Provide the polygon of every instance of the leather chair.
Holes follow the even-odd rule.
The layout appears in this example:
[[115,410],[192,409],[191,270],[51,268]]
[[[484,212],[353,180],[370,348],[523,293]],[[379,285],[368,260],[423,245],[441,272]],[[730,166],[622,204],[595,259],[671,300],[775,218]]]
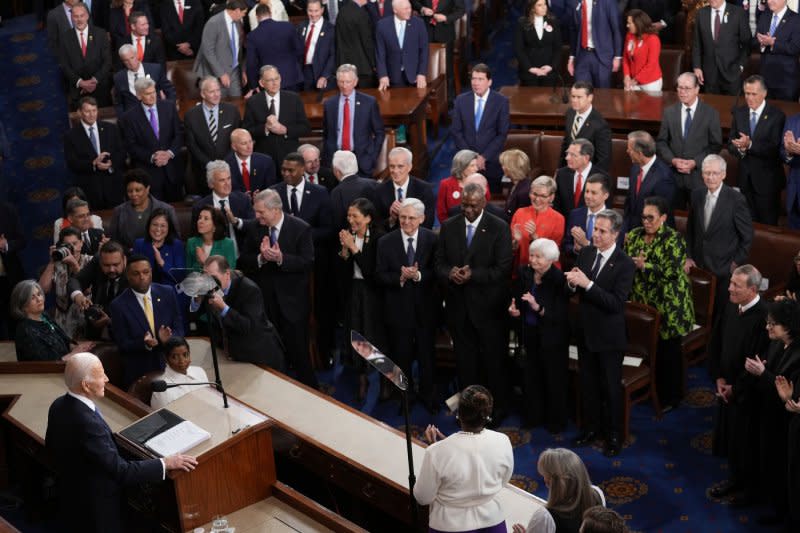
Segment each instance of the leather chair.
[[440,120],[443,114],[446,114],[448,107],[447,82],[448,73],[446,66],[446,44],[442,43],[429,43],[429,59],[427,77],[427,82],[430,89],[428,101],[428,117],[431,121],[432,126],[435,137],[438,137]]
[[686,375],[688,366],[696,364],[707,357],[706,347],[711,335],[713,324],[712,320],[714,309],[717,279],[712,273],[693,266],[688,275],[692,285],[692,296],[695,318],[696,327],[681,338],[682,363],[683,367],[682,379],[684,395],[686,388]]
[[148,373],[138,378],[128,389],[128,393],[140,401],[149,406],[152,395],[151,383],[162,376],[163,372],[159,370],[148,372]]
[[199,77],[193,70],[194,60],[189,59],[187,60],[179,60],[167,62],[167,78],[175,85],[178,100],[200,100]]

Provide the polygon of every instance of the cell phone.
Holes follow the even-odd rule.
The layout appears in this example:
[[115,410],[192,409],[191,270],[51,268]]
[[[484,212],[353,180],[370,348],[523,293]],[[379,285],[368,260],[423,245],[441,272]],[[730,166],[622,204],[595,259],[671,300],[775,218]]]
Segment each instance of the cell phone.
[[111,159],[109,154],[106,154],[101,161],[103,163],[108,163],[110,160]]

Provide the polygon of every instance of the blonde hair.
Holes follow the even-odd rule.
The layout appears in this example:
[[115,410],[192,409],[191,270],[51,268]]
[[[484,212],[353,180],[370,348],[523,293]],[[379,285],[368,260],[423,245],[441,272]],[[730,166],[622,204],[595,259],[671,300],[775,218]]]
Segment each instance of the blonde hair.
[[500,164],[505,170],[507,176],[515,182],[529,177],[531,169],[530,160],[527,154],[521,150],[515,148],[504,151],[500,154],[499,159]]

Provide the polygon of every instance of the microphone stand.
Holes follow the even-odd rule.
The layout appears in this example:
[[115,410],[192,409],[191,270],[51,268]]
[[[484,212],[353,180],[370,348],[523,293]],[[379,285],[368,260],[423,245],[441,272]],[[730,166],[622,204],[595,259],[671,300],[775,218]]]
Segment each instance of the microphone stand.
[[[217,389],[222,395],[224,408],[229,408],[227,394],[222,385],[219,368],[218,357],[216,349],[216,344],[214,340],[214,328],[212,327],[213,321],[218,319],[212,312],[211,307],[208,303],[208,300],[216,289],[212,289],[205,297],[206,301],[206,313],[209,326],[209,336],[211,348],[213,366],[215,375],[215,381]],[[220,323],[220,330],[221,326],[221,320]]]

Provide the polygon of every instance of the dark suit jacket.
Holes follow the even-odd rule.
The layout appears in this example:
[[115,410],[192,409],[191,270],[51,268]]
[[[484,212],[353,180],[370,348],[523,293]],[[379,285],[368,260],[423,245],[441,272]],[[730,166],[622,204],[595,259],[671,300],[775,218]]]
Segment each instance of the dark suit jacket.
[[[115,56],[121,45],[126,42],[130,42],[130,33],[129,26],[126,22],[123,9],[120,7],[109,9],[108,20],[108,30],[111,37]],[[147,17],[151,31],[155,28],[154,20],[150,9],[148,0],[135,0],[131,12],[143,12]]]
[[418,266],[421,277],[420,282],[406,281],[401,287],[400,280],[401,267],[408,266],[406,250],[408,245],[405,234],[399,229],[385,235],[379,239],[377,251],[377,265],[375,275],[377,282],[382,288],[384,306],[383,311],[384,322],[388,327],[398,329],[410,329],[416,327],[434,329],[436,324],[437,311],[439,307],[435,265],[438,237],[433,231],[420,227],[418,231],[414,261]]
[[728,3],[725,7],[726,23],[720,25],[720,34],[716,43],[713,38],[712,29],[714,10],[709,6],[699,9],[696,13],[693,35],[692,58],[692,68],[701,68],[707,84],[718,85],[720,81],[731,83],[737,82],[741,77],[742,68],[746,65],[750,52],[752,38],[747,14],[741,8]]
[[[159,121],[159,135],[157,139],[142,106],[135,107],[124,114],[120,119],[120,126],[134,166],[145,169],[151,177],[161,174],[171,183],[176,184],[182,183],[184,171],[183,160],[181,156],[181,150],[184,144],[183,127],[173,102],[165,101],[158,101],[156,105]],[[176,155],[165,167],[156,167],[151,161],[152,154],[159,150],[170,150]]]
[[[508,225],[501,219],[492,215],[484,210],[480,223],[475,231],[471,245],[467,248],[466,239],[466,220],[463,214],[447,219],[441,227],[439,242],[436,255],[436,267],[437,277],[445,286],[445,296],[448,323],[452,325],[470,320],[474,325],[484,328],[487,324],[505,320],[510,296],[509,283],[512,266],[511,234]],[[453,267],[459,267],[469,265],[472,271],[472,278],[464,285],[458,285],[449,280],[449,273]]]
[[88,250],[83,250],[82,254],[83,253],[90,255],[97,255],[99,251],[101,245],[101,241],[105,235],[103,230],[95,228],[88,228],[88,234],[91,245]]
[[[413,176],[409,176],[409,182],[407,186],[406,198],[415,198],[423,202],[425,206],[425,219],[422,225],[432,230],[435,216],[435,208],[436,202],[431,185]],[[397,221],[390,227],[389,214],[392,203],[396,200],[396,189],[393,180],[389,179],[378,185],[376,189],[376,209],[380,218],[385,221],[386,230],[397,229]]]
[[[354,93],[356,101],[355,106],[354,121],[352,125],[353,141],[353,151],[357,157],[360,171],[364,176],[371,176],[375,167],[377,158],[381,151],[385,135],[383,122],[377,102],[373,97],[357,91]],[[334,152],[341,148],[337,142],[338,132],[339,94],[327,98],[323,105],[323,147],[322,154],[323,164],[330,165]]]
[[[166,70],[166,56],[163,44],[161,38],[158,34],[151,33],[142,38],[144,48],[142,62],[157,64]],[[118,53],[119,48],[125,44],[131,44],[136,48],[136,42],[129,34],[123,39],[116,42],[112,51],[112,64],[115,69],[122,69],[124,67]],[[151,20],[151,28],[153,27],[152,18]]]
[[[538,315],[536,327],[538,343],[537,347],[542,350],[567,349],[569,333],[568,305],[570,294],[567,290],[563,272],[553,265],[543,276],[541,283],[537,289],[536,302],[545,309],[544,315]],[[516,307],[521,312],[520,321],[522,325],[523,339],[530,334],[529,330],[530,326],[526,322],[526,312],[530,309],[530,305],[522,300],[522,296],[531,290],[534,284],[534,272],[529,265],[522,265],[519,269],[519,274],[513,285],[513,295]]]
[[392,87],[397,86],[415,85],[417,75],[427,76],[428,68],[428,40],[427,31],[420,17],[412,16],[405,24],[404,42],[401,48],[397,35],[394,17],[381,19],[376,28],[376,64],[378,77],[388,77]]
[[[582,123],[576,138],[582,138],[590,141],[594,147],[594,154],[591,161],[596,168],[607,172],[611,164],[612,147],[611,130],[607,122],[597,110],[593,108],[586,120]],[[576,115],[575,109],[569,108],[565,116],[565,132],[562,144],[559,164],[560,168],[566,165],[566,160],[564,154],[572,141],[571,131]]]
[[[315,184],[319,184],[326,188],[330,194],[337,185],[338,185],[338,181],[333,173],[330,168],[321,166],[319,170],[316,175]],[[309,176],[306,172],[305,178],[308,182]]]
[[[113,86],[116,98],[115,108],[118,118],[128,110],[140,104],[140,102],[134,93],[130,92],[128,81],[128,69],[123,69],[114,74],[113,82]],[[164,69],[159,63],[143,63],[145,76],[155,81],[158,98],[161,99],[160,92],[164,92],[167,100],[175,102],[177,98],[175,87],[166,76]]]
[[[109,291],[110,283],[108,278],[103,273],[99,261],[100,257],[97,253],[88,264],[69,279],[67,295],[77,290],[84,292],[91,287],[91,299],[94,304],[102,306],[106,313],[110,313],[110,308],[111,302],[109,298]],[[121,294],[128,286],[126,275],[122,274],[118,279],[118,283],[117,295]]]
[[[588,291],[581,288],[575,289],[579,296],[579,327],[581,334],[582,345],[591,352],[624,351],[627,346],[626,326],[624,310],[632,285],[636,267],[633,262],[618,245]],[[589,277],[598,252],[594,246],[585,246],[576,259],[575,265]]]
[[385,0],[384,5],[384,14],[381,16],[377,0],[373,1],[368,1],[362,8],[368,12],[373,27],[377,27],[378,23],[382,20],[393,18],[393,9],[391,0]]
[[247,100],[244,114],[243,127],[250,132],[255,142],[255,151],[271,156],[276,165],[280,166],[286,154],[295,151],[300,144],[299,138],[310,134],[310,127],[302,101],[296,93],[290,91],[280,90],[280,104],[278,112],[278,121],[286,127],[287,131],[285,135],[265,134],[265,126],[268,108],[267,92],[263,91]]
[[[786,211],[793,216],[796,216],[800,210],[800,157],[795,156],[789,159],[784,147],[783,143],[780,144],[780,155],[782,159],[789,167],[789,171],[786,190]],[[787,131],[792,131],[796,138],[800,136],[800,115],[796,114],[787,118],[784,128],[784,133]]]
[[348,0],[341,5],[336,20],[336,65],[347,63],[355,65],[360,76],[374,74],[376,64],[373,26],[368,12],[353,1]]
[[[333,234],[333,229],[331,215],[331,205],[330,196],[326,188],[322,186],[306,182],[304,185],[303,194],[298,217],[311,226],[315,251],[327,245]],[[290,213],[290,204],[287,194],[290,187],[282,181],[269,187],[276,190],[281,197],[284,213]]]
[[[444,43],[453,42],[455,39],[455,23],[464,15],[465,11],[463,0],[440,0],[434,14],[444,14],[448,19],[444,22],[437,22],[435,26],[430,23],[432,17],[422,17],[428,32],[428,37],[430,42]],[[415,0],[411,2],[414,10],[419,13],[423,7],[433,8],[432,0]]]
[[63,7],[63,2],[59,2],[54,8],[48,11],[46,24],[47,30],[47,41],[48,47],[51,53],[55,58],[59,57],[61,49],[61,37],[64,32],[73,29]]
[[[800,82],[800,65],[796,59],[800,53],[800,15],[788,8],[774,33],[776,40],[774,46],[768,47],[761,53],[760,72],[769,88],[794,88],[795,92]],[[772,17],[768,13],[757,21],[757,33],[768,34]]]
[[[629,188],[624,205],[623,220],[623,234],[642,225],[641,218],[644,207],[644,200],[651,196],[659,196],[667,200],[667,205],[671,206],[676,190],[676,186],[670,166],[657,157],[645,176],[638,195],[636,192],[636,180],[640,169],[639,165],[633,164],[629,172]],[[668,215],[668,224],[674,227],[674,218],[671,211]]]
[[678,103],[670,106],[664,110],[661,126],[657,139],[657,154],[665,163],[670,164],[673,158],[693,159],[696,164],[695,169],[687,176],[673,172],[679,186],[687,180],[692,188],[702,187],[701,168],[703,159],[710,154],[718,154],[722,147],[722,139],[719,115],[717,110],[700,100],[697,105],[688,136],[684,139],[681,119],[682,113],[682,104]]
[[342,229],[349,228],[346,217],[348,208],[354,199],[362,197],[366,198],[375,203],[376,199],[376,183],[374,180],[360,177],[355,175],[351,175],[343,179],[335,189],[331,192],[331,204],[332,220],[334,231]]
[[79,80],[88,80],[95,77],[99,85],[92,95],[96,97],[100,106],[107,105],[109,97],[111,62],[110,48],[108,42],[108,35],[103,29],[89,24],[88,29],[88,41],[86,45],[87,52],[84,58],[76,31],[68,28],[60,37],[59,44],[59,65],[63,74],[71,101],[75,104],[81,95],[76,85]]
[[220,102],[218,111],[217,142],[213,142],[208,126],[206,113],[202,102],[185,112],[184,123],[187,147],[192,158],[192,167],[197,178],[204,178],[207,163],[212,160],[224,160],[231,152],[231,146],[230,139],[232,131],[240,127],[241,119],[238,108],[232,104]]
[[[150,329],[144,311],[130,288],[121,293],[111,304],[112,336],[122,355],[126,385],[130,384],[142,375],[155,370],[163,370],[165,366],[163,347],[160,345],[150,350],[145,349],[144,336]],[[155,329],[153,335],[156,339],[160,326],[168,326],[176,336],[184,336],[183,321],[175,291],[171,286],[151,283],[152,305]]]
[[[68,169],[76,176],[78,185],[101,181],[113,177],[119,177],[120,195],[119,201],[122,202],[122,174],[125,169],[126,150],[123,145],[121,136],[116,124],[108,122],[97,121],[95,125],[97,129],[101,152],[109,152],[111,156],[112,168],[107,171],[96,170],[93,166],[93,161],[98,157],[81,123],[68,130],[64,136],[64,154]],[[92,206],[96,208],[104,206]]]
[[[250,166],[248,170],[250,178],[250,183],[251,191],[259,190],[263,190],[273,185],[278,182],[278,178],[276,174],[275,164],[270,156],[261,153],[253,152],[250,159]],[[231,170],[232,184],[234,191],[246,192],[241,172],[241,167],[234,153],[230,152],[224,159],[229,165]]]
[[[572,227],[581,227],[586,233],[588,229],[587,224],[588,208],[585,205],[571,210],[566,218],[565,231],[561,249],[562,253],[574,257],[577,255],[574,248],[574,239],[571,234]],[[623,232],[620,230],[617,240],[617,245],[622,246],[624,242],[623,237]]]
[[[16,283],[24,279],[24,271],[19,253],[26,247],[27,241],[17,209],[13,204],[6,202],[0,202],[0,234],[3,234],[7,240],[8,246],[8,250],[0,250],[0,256],[3,262],[10,288],[9,291],[13,288]],[[6,315],[0,314],[0,316],[8,316]]]
[[177,51],[176,45],[185,42],[189,43],[195,56],[199,48],[205,19],[202,3],[195,0],[185,0],[183,23],[181,24],[173,2],[161,2],[160,15],[162,35],[164,39],[166,56],[168,60],[186,59],[190,58]]
[[753,236],[753,229],[751,217],[746,201],[742,194],[723,184],[716,203],[708,228],[704,228],[704,208],[707,191],[704,187],[692,192],[692,207],[688,216],[686,233],[687,247],[687,257],[693,259],[698,266],[707,270],[724,279],[730,276],[732,263],[743,265],[748,257]]
[[[329,86],[335,85],[331,83],[335,67],[335,26],[327,20],[322,19],[322,27],[319,34],[312,58],[311,65],[313,76],[315,80],[321,77],[329,78]],[[307,32],[310,25],[308,19],[299,25],[296,29],[303,43],[303,51]],[[301,65],[304,64],[304,58],[301,51]]]
[[530,189],[532,181],[529,176],[518,183],[510,192],[505,204],[504,219],[509,223],[514,214],[519,208],[531,206],[530,195]]
[[[575,171],[567,167],[562,167],[557,170],[555,178],[557,186],[557,190],[553,204],[553,208],[562,214],[566,220],[570,212],[576,207],[574,204],[574,179]],[[606,172],[599,169],[593,164],[587,173],[590,176],[596,174],[605,175],[610,185],[611,179]],[[577,207],[581,207],[585,206],[583,195],[582,193]],[[584,191],[587,177],[587,175],[582,176]]]
[[[251,201],[244,193],[234,189],[228,197],[228,205],[233,213],[236,217],[245,220],[253,219],[255,217]],[[199,214],[200,209],[205,206],[213,205],[213,196],[210,194],[196,201],[192,208],[192,221],[196,221]]]
[[101,416],[79,400],[66,394],[54,400],[49,410],[45,444],[53,459],[57,475],[60,504],[60,515],[64,531],[98,532],[123,530],[120,514],[121,487],[142,483],[154,483],[162,480],[163,470],[161,460],[128,461],[121,457],[110,429]]
[[489,90],[484,105],[483,114],[478,129],[475,129],[475,95],[472,91],[461,94],[456,98],[452,115],[451,133],[453,137],[456,150],[469,149],[479,153],[488,161],[497,162],[500,153],[503,149],[510,125],[508,98],[495,91]]
[[278,238],[278,243],[284,258],[281,265],[270,261],[259,266],[257,260],[262,239],[269,234],[269,227],[261,225],[257,220],[247,221],[243,229],[244,239],[239,260],[240,268],[260,287],[268,308],[276,308],[290,322],[308,321],[309,311],[309,279],[314,260],[314,250],[311,226],[301,219],[285,214]]
[[247,70],[248,82],[251,88],[258,88],[259,67],[268,64],[277,67],[281,77],[281,86],[292,89],[303,82],[303,75],[300,67],[304,49],[304,43],[290,22],[278,21],[267,19],[259,23],[258,27],[250,32],[246,37],[247,55]]
[[729,144],[728,150],[731,154],[738,155],[740,160],[737,184],[745,195],[756,193],[761,196],[778,196],[785,183],[785,176],[782,162],[780,158],[780,148],[783,144],[783,132],[785,120],[785,115],[781,110],[771,105],[767,104],[761,114],[752,137],[750,131],[750,109],[746,106],[739,107],[733,110],[729,140],[733,140],[739,137],[740,132],[751,137],[752,145],[743,155],[733,144]]
[[550,65],[553,69],[549,75],[555,81],[555,74],[561,63],[562,46],[563,42],[559,22],[553,17],[549,17],[545,22],[551,27],[551,31],[543,30],[541,40],[534,27],[529,24],[527,17],[523,16],[517,22],[513,39],[514,53],[517,60],[519,77],[521,82],[532,81],[540,78],[528,72],[530,68],[537,68]]
[[[614,57],[621,57],[622,49],[622,35],[620,31],[620,14],[618,8],[617,0],[593,0],[591,19],[592,36],[597,58],[602,65],[610,68]],[[577,57],[581,44],[581,21],[582,17],[581,0],[571,4],[574,20],[574,29],[576,27],[571,44],[571,55]]]

